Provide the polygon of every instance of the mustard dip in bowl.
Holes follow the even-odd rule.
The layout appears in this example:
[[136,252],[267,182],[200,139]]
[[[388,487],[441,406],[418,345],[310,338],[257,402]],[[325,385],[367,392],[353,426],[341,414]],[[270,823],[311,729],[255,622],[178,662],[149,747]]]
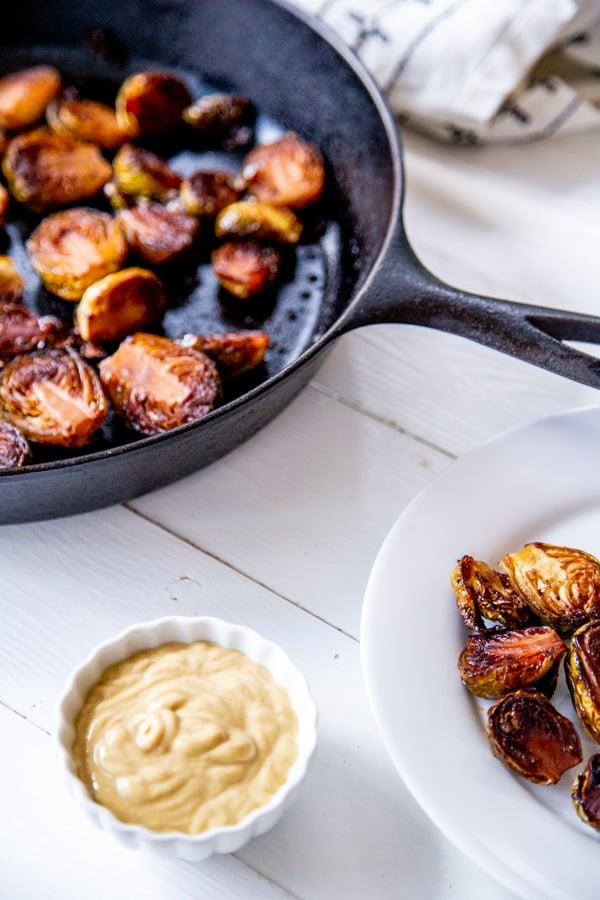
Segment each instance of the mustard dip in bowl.
[[317,711],[304,676],[279,646],[249,628],[210,617],[168,617],[134,626],[98,646],[71,675],[59,701],[56,732],[61,765],[70,790],[94,822],[126,845],[196,862],[216,853],[235,852],[250,839],[272,828],[296,796],[316,744]]

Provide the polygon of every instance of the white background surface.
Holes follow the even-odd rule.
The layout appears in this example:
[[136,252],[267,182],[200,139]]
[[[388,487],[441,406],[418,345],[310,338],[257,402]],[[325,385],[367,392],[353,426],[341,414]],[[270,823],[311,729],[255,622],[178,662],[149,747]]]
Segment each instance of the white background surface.
[[[599,393],[457,338],[406,326],[367,327],[340,340],[313,381],[279,418],[231,455],[180,483],[126,505],[58,521],[0,527],[0,797],[1,900],[107,898],[250,898],[464,900],[507,900],[512,896],[452,845],[427,818],[403,784],[387,754],[368,705],[360,664],[359,632],[362,601],[369,573],[383,539],[406,504],[457,456],[507,429],[560,410],[600,401]],[[170,613],[206,613],[246,623],[279,642],[309,677],[320,711],[320,742],[301,796],[276,829],[235,854],[195,865],[157,860],[118,847],[84,819],[60,785],[51,737],[54,704],[71,667],[101,640],[132,623]],[[600,174],[597,132],[546,144],[486,149],[444,147],[406,134],[406,227],[419,256],[436,274],[464,288],[505,297],[600,313]],[[450,529],[462,510],[452,507],[442,512]],[[415,691],[416,684],[397,684],[397,691]],[[426,545],[415,566],[428,564]],[[398,634],[399,651],[411,635]]]

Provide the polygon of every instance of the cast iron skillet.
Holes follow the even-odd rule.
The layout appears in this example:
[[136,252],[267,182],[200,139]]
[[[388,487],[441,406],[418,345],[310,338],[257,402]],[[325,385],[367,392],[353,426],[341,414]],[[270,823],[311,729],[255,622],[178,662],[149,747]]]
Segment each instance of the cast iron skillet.
[[[393,118],[369,75],[335,36],[282,4],[261,0],[98,0],[93,4],[53,0],[18,0],[3,23],[0,48],[0,72],[39,62],[53,62],[72,80],[107,92],[135,69],[169,67],[186,74],[200,91],[210,87],[248,94],[260,109],[259,136],[291,128],[320,146],[329,164],[329,190],[282,288],[272,297],[242,310],[222,296],[202,259],[194,272],[185,272],[173,283],[173,305],[165,321],[165,333],[178,337],[186,331],[264,326],[274,339],[267,363],[255,382],[242,383],[224,405],[205,418],[161,436],[138,439],[115,428],[85,453],[52,459],[0,474],[0,523],[31,521],[82,512],[126,500],[180,478],[226,454],[277,415],[310,379],[334,339],[355,327],[382,322],[414,323],[456,333],[586,384],[600,386],[600,361],[561,343],[565,340],[600,341],[600,319],[471,295],[442,283],[421,266],[407,242],[401,215],[403,184],[400,141]],[[23,248],[28,223],[17,223],[8,228],[8,249],[26,269]],[[45,302],[37,283],[28,282],[28,302],[39,308]]]

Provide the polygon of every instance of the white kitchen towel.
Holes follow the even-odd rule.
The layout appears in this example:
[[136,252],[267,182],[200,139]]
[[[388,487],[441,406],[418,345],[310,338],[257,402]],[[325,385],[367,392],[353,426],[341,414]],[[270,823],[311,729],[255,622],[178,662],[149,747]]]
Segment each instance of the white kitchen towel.
[[325,21],[356,52],[382,89],[401,121],[447,140],[466,143],[491,142],[527,142],[600,125],[600,0],[370,0],[295,0],[297,6]]

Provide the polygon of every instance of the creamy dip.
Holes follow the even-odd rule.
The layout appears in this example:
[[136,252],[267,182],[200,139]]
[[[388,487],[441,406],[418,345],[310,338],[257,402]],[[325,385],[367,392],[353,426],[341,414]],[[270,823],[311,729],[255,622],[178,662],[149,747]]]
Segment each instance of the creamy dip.
[[189,644],[173,643],[142,651],[108,668],[87,696],[77,720],[73,753],[80,776],[94,800],[110,809],[122,821],[142,825],[152,830],[197,833],[216,826],[235,824],[254,809],[266,803],[284,782],[297,754],[297,720],[286,691],[275,682],[268,671],[241,653],[204,640]]

